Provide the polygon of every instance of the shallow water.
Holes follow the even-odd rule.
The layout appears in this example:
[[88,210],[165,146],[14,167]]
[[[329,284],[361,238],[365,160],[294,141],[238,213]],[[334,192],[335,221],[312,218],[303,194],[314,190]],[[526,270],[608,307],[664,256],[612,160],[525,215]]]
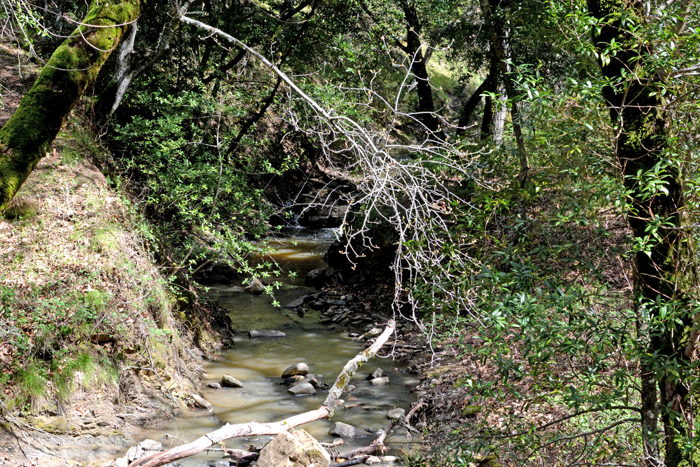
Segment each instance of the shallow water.
[[[241,292],[241,287],[220,286],[211,288],[210,296],[230,311],[237,337],[233,348],[223,352],[217,360],[205,366],[206,379],[200,390],[201,395],[213,405],[213,412],[208,413],[203,409],[192,410],[180,417],[145,432],[142,437],[155,439],[167,446],[189,442],[228,423],[273,422],[320,407],[328,392],[324,390],[313,396],[292,396],[282,383],[281,374],[287,367],[300,362],[308,363],[311,373],[323,376],[322,382],[332,385],[345,363],[362,350],[362,345],[347,336],[350,330],[343,328],[333,329],[321,323],[320,314],[312,311],[301,319],[294,311],[272,307],[272,298],[264,295],[256,296]],[[396,406],[408,410],[413,398],[408,387],[418,383],[390,359],[376,357],[361,368],[352,382],[363,395],[343,394],[346,405],[362,404],[354,409],[338,408],[332,420],[320,420],[301,427],[322,442],[333,442],[328,430],[333,422],[340,421],[374,432],[387,426],[386,412]],[[297,231],[269,242],[278,251],[269,255],[286,271],[298,271],[296,277],[285,277],[283,287],[275,293],[275,298],[283,305],[314,290],[303,287],[303,280],[309,270],[325,266],[321,258],[335,237],[329,228],[319,232]],[[245,384],[241,389],[213,389],[206,387],[206,382],[220,382],[223,374],[230,374]],[[373,387],[363,378],[380,366],[389,376],[391,382],[388,386]],[[286,338],[270,339],[248,339],[247,332],[252,329],[272,329],[286,332]],[[178,462],[186,467],[206,465],[206,460],[221,459],[221,452],[211,452]],[[267,436],[254,439],[242,438],[224,441],[226,448],[245,448],[250,444],[263,444],[272,437]],[[404,429],[398,429],[388,437],[388,444],[394,448],[390,453],[394,456],[406,438]]]

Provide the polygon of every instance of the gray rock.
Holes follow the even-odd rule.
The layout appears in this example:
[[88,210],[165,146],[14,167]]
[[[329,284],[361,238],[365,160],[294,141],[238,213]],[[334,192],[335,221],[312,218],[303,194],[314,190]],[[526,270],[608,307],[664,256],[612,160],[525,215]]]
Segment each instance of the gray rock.
[[209,411],[213,411],[211,403],[200,396],[196,394],[191,394],[191,396],[197,406],[207,409]]
[[241,382],[237,379],[229,375],[224,375],[221,381],[221,385],[225,386],[226,387],[238,388],[242,388],[243,386],[242,382]]
[[323,384],[315,377],[311,376],[307,376],[305,380],[307,382],[317,389],[322,388]]
[[356,386],[351,384],[349,385],[347,385],[344,390],[345,393],[351,393],[356,390]]
[[286,379],[285,379],[284,383],[288,385],[289,386],[293,386],[305,380],[306,378],[305,376],[301,375],[294,375],[290,377]]
[[255,467],[309,467],[312,465],[315,467],[330,467],[330,456],[326,450],[310,435],[305,431],[301,429],[297,429],[293,433],[283,432],[278,435],[274,438],[260,451],[260,455]]
[[148,439],[146,439],[138,444],[139,447],[146,451],[152,451],[159,452],[163,450],[162,444],[161,443],[154,440]]
[[382,377],[376,378],[371,380],[370,383],[374,386],[379,386],[391,384],[390,383],[389,377],[385,376]]
[[314,269],[308,273],[305,279],[305,285],[308,287],[320,288],[326,285],[331,282],[335,272],[332,268],[322,268],[320,269]]
[[328,300],[326,301],[329,305],[333,305],[342,306],[346,304],[346,301],[342,300]]
[[310,383],[303,381],[289,388],[287,392],[297,395],[313,395],[317,392],[315,387]]
[[372,380],[383,377],[385,376],[385,372],[380,368],[376,368],[375,371],[366,378],[368,380]]
[[286,337],[286,334],[283,332],[275,330],[252,330],[248,332],[250,338],[277,338]]
[[282,377],[284,378],[297,375],[307,375],[309,372],[309,366],[305,363],[298,363],[289,367],[283,372]]
[[125,456],[130,463],[136,460],[151,454],[162,451],[162,444],[159,442],[153,440],[147,439],[130,448]]
[[207,467],[230,467],[231,463],[229,461],[225,460],[211,460],[206,463]]
[[387,418],[394,420],[398,419],[404,416],[405,414],[405,410],[401,408],[397,408],[390,410],[387,414]]
[[208,383],[207,386],[214,389],[221,389],[222,387],[220,383],[212,382],[213,383]]
[[254,278],[250,281],[249,285],[244,288],[245,292],[256,294],[260,294],[264,292],[265,288],[264,284],[258,279]]
[[303,305],[307,296],[303,296],[285,305],[285,308],[290,309],[295,309]]
[[373,438],[375,436],[373,433],[360,429],[354,427],[354,426],[341,422],[336,422],[329,429],[328,433],[333,436],[341,436],[344,440],[349,441],[355,440],[355,441],[369,438]]

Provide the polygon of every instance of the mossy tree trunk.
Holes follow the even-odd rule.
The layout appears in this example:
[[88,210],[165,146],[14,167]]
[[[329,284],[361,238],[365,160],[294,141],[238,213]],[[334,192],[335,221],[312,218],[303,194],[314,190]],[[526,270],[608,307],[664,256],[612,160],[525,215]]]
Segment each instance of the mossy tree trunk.
[[65,120],[89,84],[93,83],[103,64],[122,39],[129,25],[139,16],[143,2],[139,0],[122,0],[117,2],[93,2],[82,24],[54,52],[31,89],[22,99],[18,108],[11,118],[0,131],[0,212],[4,211],[13,197],[43,156],[61,128]]
[[[600,55],[601,70],[608,83],[603,90],[613,124],[617,127],[617,156],[624,178],[625,187],[631,198],[628,220],[637,245],[648,245],[635,254],[634,293],[639,322],[641,402],[642,426],[646,465],[674,467],[688,462],[693,465],[690,452],[681,448],[681,439],[687,432],[687,422],[692,419],[688,390],[690,365],[696,346],[689,338],[694,323],[685,297],[694,279],[682,276],[681,266],[686,261],[681,233],[684,196],[679,164],[668,156],[668,137],[670,118],[661,105],[661,83],[657,75],[648,71],[651,58],[648,46],[631,29],[643,22],[643,2],[639,0],[588,0],[588,9],[593,16],[602,22],[602,27],[592,39]],[[660,415],[664,426],[664,455],[659,444],[658,421]]]

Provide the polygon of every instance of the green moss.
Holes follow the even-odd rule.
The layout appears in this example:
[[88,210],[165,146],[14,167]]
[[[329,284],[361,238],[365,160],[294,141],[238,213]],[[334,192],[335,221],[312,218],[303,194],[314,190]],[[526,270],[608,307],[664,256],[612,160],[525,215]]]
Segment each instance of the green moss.
[[[19,108],[0,131],[0,211],[4,210],[9,202],[44,155],[49,145],[53,141],[71,110],[88,85],[93,82],[105,61],[121,40],[128,26],[116,26],[112,28],[94,28],[90,30],[81,26],[81,33],[63,42],[56,50],[30,90],[21,100]],[[101,4],[95,1],[83,23],[106,26],[127,24],[137,18],[141,8],[140,0],[124,0],[114,4]]]
[[474,417],[483,410],[482,406],[470,405],[468,405],[464,407],[462,411],[462,415],[468,418],[470,418]]
[[35,216],[38,210],[38,204],[32,200],[21,198],[14,198],[7,209],[3,214],[6,219],[29,219]]

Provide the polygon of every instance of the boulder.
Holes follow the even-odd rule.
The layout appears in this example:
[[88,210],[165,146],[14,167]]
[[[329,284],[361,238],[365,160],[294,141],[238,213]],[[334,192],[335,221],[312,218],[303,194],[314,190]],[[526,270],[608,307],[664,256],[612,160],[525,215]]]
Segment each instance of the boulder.
[[212,382],[210,383],[208,383],[207,386],[214,389],[221,389],[222,387],[220,383]]
[[207,411],[213,411],[211,403],[200,396],[196,394],[191,394],[191,396],[197,406],[207,409]]
[[303,381],[299,383],[289,388],[288,387],[288,392],[297,395],[313,395],[317,393],[316,388],[312,384],[308,382]]
[[225,386],[226,387],[238,388],[242,388],[243,386],[242,382],[241,382],[237,379],[229,375],[224,375],[221,381],[221,385]]
[[285,305],[285,308],[290,309],[295,309],[303,305],[307,296],[303,296]]
[[292,433],[286,432],[282,432],[274,438],[264,447],[260,453],[260,457],[256,463],[256,467],[308,467],[312,465],[315,467],[330,467],[330,456],[326,450],[310,435],[306,431],[299,429]]
[[391,384],[390,383],[389,377],[385,376],[380,377],[372,379],[370,382],[373,386],[379,386]]
[[309,366],[305,363],[298,363],[289,367],[282,373],[282,377],[285,378],[297,375],[307,375],[309,372]]
[[283,332],[275,330],[252,330],[248,332],[250,338],[277,338],[286,337],[286,334]]
[[162,451],[162,443],[152,440],[148,439],[141,442],[136,446],[131,447],[127,452],[126,457],[130,463],[145,456]]
[[397,408],[390,410],[387,414],[387,418],[388,418],[392,420],[396,420],[404,416],[405,414],[405,410],[401,408]]
[[291,386],[295,385],[306,379],[305,376],[301,375],[294,375],[284,380],[284,384]]
[[368,380],[372,380],[383,377],[385,376],[385,372],[380,368],[376,368],[375,371],[366,378]]
[[264,284],[258,279],[254,277],[244,289],[246,292],[256,294],[260,294],[264,292],[265,288]]
[[333,436],[338,436],[342,437],[345,441],[356,441],[369,438],[374,438],[375,436],[373,433],[360,429],[354,427],[354,426],[341,422],[336,422],[329,429],[328,433]]
[[315,269],[307,273],[305,280],[305,285],[308,287],[321,288],[331,283],[335,275],[335,270],[331,268],[321,268],[319,269]]

